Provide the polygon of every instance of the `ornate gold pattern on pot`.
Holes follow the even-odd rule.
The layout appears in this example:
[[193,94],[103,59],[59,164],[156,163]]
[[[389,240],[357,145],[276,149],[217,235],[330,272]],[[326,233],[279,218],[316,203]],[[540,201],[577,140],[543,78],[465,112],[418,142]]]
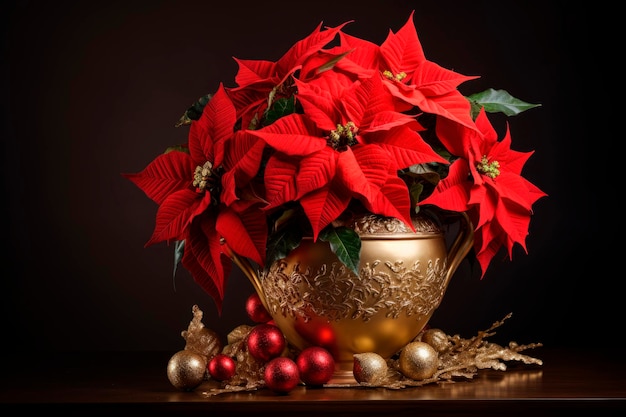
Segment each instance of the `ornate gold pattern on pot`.
[[472,227],[467,217],[463,215],[453,244],[448,250],[444,232],[435,222],[425,217],[417,217],[414,222],[416,232],[411,231],[401,220],[371,215],[359,218],[349,225],[361,236],[361,250],[358,276],[341,262],[332,251],[328,243],[305,238],[287,257],[273,263],[266,272],[251,275],[251,268],[245,266],[244,272],[252,281],[273,318],[290,343],[300,349],[313,345],[325,347],[335,356],[339,371],[352,376],[353,354],[374,352],[388,359],[417,336],[439,305],[452,275],[471,247],[473,239]]

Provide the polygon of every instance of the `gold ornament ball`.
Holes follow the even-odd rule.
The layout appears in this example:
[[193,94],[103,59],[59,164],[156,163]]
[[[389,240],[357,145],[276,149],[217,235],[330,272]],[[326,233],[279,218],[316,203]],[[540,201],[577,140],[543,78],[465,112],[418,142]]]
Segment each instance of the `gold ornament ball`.
[[205,357],[197,353],[190,350],[181,350],[173,355],[170,359],[167,366],[167,375],[169,380],[173,386],[181,390],[190,391],[194,389],[200,385],[204,379],[207,371],[207,365]]
[[356,381],[360,383],[364,383],[377,384],[383,381],[387,373],[388,366],[386,360],[381,356],[373,352],[353,354],[354,361],[353,362],[353,375]]
[[414,380],[422,380],[433,376],[438,367],[438,353],[429,343],[421,342],[411,342],[402,349],[399,359],[399,366],[400,370],[405,376]]
[[436,328],[426,330],[421,337],[421,341],[426,343],[433,347],[438,353],[443,353],[447,351],[450,347],[450,343],[447,334],[443,331]]

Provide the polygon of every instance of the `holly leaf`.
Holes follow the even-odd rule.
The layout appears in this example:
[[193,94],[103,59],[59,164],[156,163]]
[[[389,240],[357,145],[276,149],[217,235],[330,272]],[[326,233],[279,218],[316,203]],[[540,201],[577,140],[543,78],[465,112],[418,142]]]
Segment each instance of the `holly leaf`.
[[323,229],[319,235],[319,239],[329,243],[331,250],[335,253],[339,260],[352,270],[358,277],[359,274],[358,268],[360,257],[361,241],[359,235],[352,229],[345,227],[341,227],[335,228],[330,226]]
[[484,108],[486,112],[493,113],[503,113],[507,116],[514,116],[532,108],[541,106],[541,104],[535,104],[526,102],[516,98],[511,95],[505,90],[497,90],[490,88],[481,92],[473,94],[467,97],[471,105],[472,118],[475,119],[479,112],[480,108]]

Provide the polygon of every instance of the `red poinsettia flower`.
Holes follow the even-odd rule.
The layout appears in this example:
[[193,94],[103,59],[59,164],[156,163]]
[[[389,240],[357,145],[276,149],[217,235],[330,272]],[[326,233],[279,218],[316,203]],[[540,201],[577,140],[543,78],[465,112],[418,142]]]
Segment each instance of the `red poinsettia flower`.
[[395,111],[392,98],[385,89],[379,76],[353,82],[332,71],[326,71],[308,84],[295,79],[297,96],[305,114],[293,114],[279,119],[269,126],[250,133],[265,140],[276,152],[269,160],[265,172],[269,207],[275,207],[289,201],[299,201],[311,223],[315,239],[322,229],[336,219],[348,206],[352,199],[357,199],[373,213],[400,218],[410,225],[410,200],[406,185],[398,176],[398,170],[423,162],[448,162],[433,151],[421,138],[415,129],[421,128],[414,118]]
[[470,128],[474,127],[470,114],[470,104],[457,88],[461,83],[479,77],[462,75],[456,72],[446,69],[435,63],[426,59],[413,22],[413,12],[403,27],[396,33],[390,32],[380,47],[368,41],[340,32],[341,46],[351,51],[344,60],[337,63],[339,68],[360,73],[373,69],[378,71],[392,95],[398,99],[402,110],[408,110],[414,106],[424,112],[451,120]]
[[281,97],[290,97],[294,91],[294,87],[292,77],[295,72],[299,70],[309,57],[317,53],[330,43],[345,24],[334,28],[326,28],[322,30],[321,23],[310,35],[294,44],[278,61],[274,62],[263,60],[251,60],[235,59],[239,67],[235,80],[238,87],[228,89],[229,94],[237,109],[237,114],[243,128],[255,128],[258,121],[262,116],[270,103]]
[[525,241],[528,231],[533,204],[540,198],[547,195],[537,187],[521,176],[522,168],[533,152],[519,152],[511,150],[511,138],[508,126],[504,138],[498,142],[497,133],[491,124],[483,108],[476,119],[477,130],[467,128],[458,124],[441,122],[436,131],[443,133],[442,137],[456,137],[462,140],[444,144],[462,155],[450,167],[449,175],[438,184],[433,194],[420,203],[422,205],[431,204],[446,210],[470,213],[475,226],[475,239],[474,248],[484,276],[486,270],[492,259],[502,246],[506,246],[510,259],[514,244],[518,243],[526,251]]
[[227,278],[232,267],[232,260],[223,254],[222,245],[224,238],[230,247],[259,263],[263,261],[266,236],[266,224],[258,209],[258,201],[236,200],[229,207],[221,201],[221,172],[230,168],[228,164],[238,159],[236,154],[225,157],[225,147],[233,138],[236,115],[235,109],[222,85],[205,107],[199,119],[191,123],[188,140],[188,151],[172,150],[157,157],[142,172],[123,175],[132,181],[159,205],[154,231],[146,246],[160,242],[185,241],[182,264],[205,291],[212,296],[220,312]]

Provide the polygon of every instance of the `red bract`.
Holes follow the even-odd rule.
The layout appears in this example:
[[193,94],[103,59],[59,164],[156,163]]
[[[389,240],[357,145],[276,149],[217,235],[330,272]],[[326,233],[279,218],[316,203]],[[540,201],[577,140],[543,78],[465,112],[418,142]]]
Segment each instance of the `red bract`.
[[317,53],[333,40],[343,25],[335,28],[328,28],[322,31],[321,24],[310,35],[294,44],[277,62],[262,60],[249,60],[235,59],[239,66],[239,70],[235,78],[238,87],[228,89],[230,95],[237,108],[237,114],[241,119],[243,128],[256,128],[260,119],[268,107],[268,103],[283,97],[289,97],[294,93],[292,76],[298,71],[309,57]]
[[527,235],[533,204],[546,194],[521,176],[522,168],[533,152],[522,153],[510,149],[511,137],[508,128],[503,139],[498,141],[496,132],[482,109],[476,120],[477,131],[454,123],[440,124],[440,130],[446,132],[448,137],[463,138],[457,142],[462,146],[447,145],[463,153],[451,166],[449,175],[438,184],[433,194],[419,204],[432,204],[446,210],[459,211],[468,211],[475,225],[475,241],[474,246],[477,258],[484,274],[492,259],[502,246],[506,247],[511,259],[514,244],[518,242],[526,252],[525,240]]
[[[341,45],[354,50],[346,59],[364,69],[374,69],[379,73],[390,93],[404,105],[404,110],[416,107],[423,112],[440,116],[473,129],[473,122],[470,116],[470,103],[456,88],[464,82],[479,77],[462,75],[442,67],[426,58],[413,23],[413,12],[409,19],[397,33],[390,32],[387,38],[379,47],[367,41],[341,33]],[[339,63],[344,69],[354,68],[344,63]]]
[[264,139],[276,152],[270,158],[265,173],[265,182],[271,185],[273,193],[268,195],[271,206],[281,205],[291,200],[300,202],[313,228],[314,238],[346,209],[353,199],[359,200],[371,213],[400,218],[410,225],[410,198],[405,184],[398,176],[398,171],[412,165],[427,162],[448,162],[432,150],[421,138],[415,129],[421,128],[414,118],[395,111],[392,97],[386,92],[379,77],[355,81],[347,84],[345,78],[328,71],[309,83],[295,82],[298,89],[297,97],[302,106],[304,114],[293,114],[280,119],[270,126],[250,133]]
[[221,184],[220,173],[223,169],[225,143],[232,138],[236,118],[235,109],[222,86],[206,106],[200,118],[190,124],[188,152],[173,150],[157,157],[139,174],[124,174],[159,205],[154,232],[146,246],[160,242],[185,241],[182,264],[205,291],[213,297],[220,311],[226,282],[232,266],[232,261],[224,255],[221,247],[223,238],[237,251],[261,263],[264,257],[266,225],[263,219],[255,214],[255,205],[233,204],[229,207],[220,202]]

